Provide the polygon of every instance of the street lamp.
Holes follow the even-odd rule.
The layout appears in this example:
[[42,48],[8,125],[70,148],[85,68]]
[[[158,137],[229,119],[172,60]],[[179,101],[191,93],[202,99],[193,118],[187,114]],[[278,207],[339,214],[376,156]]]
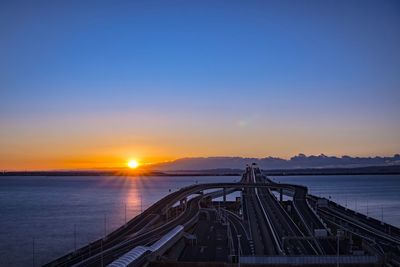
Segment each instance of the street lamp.
[[240,241],[241,235],[239,234],[237,235],[238,241],[238,267],[240,267]]
[[344,236],[344,231],[340,229],[337,229],[336,235],[337,241],[337,267],[339,267],[340,247],[340,237]]
[[75,253],[77,248],[76,243],[76,235],[77,237],[76,230],[76,224],[74,224],[74,247]]
[[33,267],[35,267],[35,237],[33,237],[32,240],[32,255],[33,257],[32,256],[33,262]]
[[124,221],[126,227],[127,219],[127,206],[125,201],[124,206]]

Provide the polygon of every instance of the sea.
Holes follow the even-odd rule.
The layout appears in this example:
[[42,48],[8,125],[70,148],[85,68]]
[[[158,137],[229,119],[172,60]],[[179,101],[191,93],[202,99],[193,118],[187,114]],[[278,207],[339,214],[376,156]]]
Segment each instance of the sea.
[[[90,242],[102,237],[137,215],[152,204],[164,196],[185,186],[196,183],[229,182],[240,181],[240,176],[199,176],[195,177],[151,176],[137,176],[133,177],[113,176],[51,176],[47,177],[33,176],[2,176],[0,180],[0,266],[40,266]],[[352,209],[400,227],[400,175],[330,175],[328,176],[295,176],[269,177],[275,181],[308,186],[310,194],[328,198]],[[232,200],[237,195],[233,194],[227,198]]]

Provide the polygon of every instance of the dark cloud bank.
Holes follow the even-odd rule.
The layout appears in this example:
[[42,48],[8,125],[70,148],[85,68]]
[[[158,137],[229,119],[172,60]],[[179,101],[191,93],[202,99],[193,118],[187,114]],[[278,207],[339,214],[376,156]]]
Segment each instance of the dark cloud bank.
[[246,164],[257,163],[263,170],[284,169],[318,168],[352,168],[374,166],[387,166],[400,165],[400,155],[397,154],[392,157],[359,157],[341,156],[343,157],[327,156],[323,154],[316,156],[307,156],[303,154],[296,155],[288,160],[275,157],[257,158],[228,157],[183,158],[170,162],[153,165],[154,169],[162,171],[185,170],[195,170],[218,169],[224,168],[229,169],[242,169]]

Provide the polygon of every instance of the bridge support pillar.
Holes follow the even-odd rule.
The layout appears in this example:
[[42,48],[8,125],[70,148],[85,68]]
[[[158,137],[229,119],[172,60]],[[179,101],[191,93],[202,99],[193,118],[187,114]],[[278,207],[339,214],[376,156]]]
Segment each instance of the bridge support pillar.
[[284,201],[283,200],[283,189],[281,189],[279,190],[280,196],[280,202]]

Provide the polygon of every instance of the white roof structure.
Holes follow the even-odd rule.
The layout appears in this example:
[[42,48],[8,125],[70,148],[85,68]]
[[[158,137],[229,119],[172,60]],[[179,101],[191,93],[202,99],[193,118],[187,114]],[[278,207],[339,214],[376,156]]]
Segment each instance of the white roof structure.
[[182,231],[184,230],[184,227],[181,225],[179,225],[177,226],[165,235],[151,246],[150,245],[150,250],[153,252],[158,250],[162,248],[166,243]]
[[156,242],[150,246],[138,246],[126,253],[119,258],[108,265],[108,267],[126,267],[138,260],[139,258],[147,253],[151,253],[157,251],[162,248],[171,240],[177,235],[185,229],[182,225],[178,225],[173,229]]
[[138,246],[128,252],[118,259],[114,261],[110,264],[107,266],[112,267],[125,267],[136,260],[141,256],[143,255],[149,250],[148,247],[140,246]]

